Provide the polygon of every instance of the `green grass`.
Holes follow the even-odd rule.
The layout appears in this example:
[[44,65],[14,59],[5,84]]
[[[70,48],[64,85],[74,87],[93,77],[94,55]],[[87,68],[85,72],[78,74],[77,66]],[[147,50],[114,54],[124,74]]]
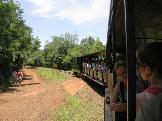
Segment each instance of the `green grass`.
[[66,79],[65,75],[57,70],[49,68],[38,67],[37,70],[38,75],[43,78],[45,79],[50,83],[54,82],[59,83],[60,83],[66,80]]
[[66,101],[67,101],[67,105],[63,105],[59,107],[58,108],[54,115],[54,120],[52,121],[93,121],[91,120],[95,121],[99,121],[103,120],[103,111],[102,107],[100,107],[95,103],[86,102],[77,98],[73,96],[67,96]]

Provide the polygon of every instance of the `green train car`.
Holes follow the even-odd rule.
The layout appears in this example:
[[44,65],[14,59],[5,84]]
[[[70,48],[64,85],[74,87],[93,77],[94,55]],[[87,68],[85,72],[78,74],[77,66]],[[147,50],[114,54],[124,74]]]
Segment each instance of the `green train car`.
[[105,87],[107,83],[107,79],[106,75],[107,71],[106,58],[106,52],[107,51],[104,50],[94,53],[84,56],[73,58],[72,62],[73,64],[73,73],[77,76],[81,77],[85,79],[85,78],[96,82],[101,85],[105,85]]
[[73,74],[77,76],[77,77],[81,77],[81,76],[83,69],[82,65],[83,61],[83,58],[82,60],[83,57],[75,57],[77,58],[73,58],[72,61]]

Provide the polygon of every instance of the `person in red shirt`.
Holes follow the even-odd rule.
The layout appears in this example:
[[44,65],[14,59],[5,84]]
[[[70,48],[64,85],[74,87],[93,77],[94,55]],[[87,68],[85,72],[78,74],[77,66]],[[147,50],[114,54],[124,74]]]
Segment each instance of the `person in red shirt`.
[[16,82],[16,86],[19,82],[20,86],[23,79],[23,74],[21,70],[19,71],[15,71],[12,73],[14,78]]

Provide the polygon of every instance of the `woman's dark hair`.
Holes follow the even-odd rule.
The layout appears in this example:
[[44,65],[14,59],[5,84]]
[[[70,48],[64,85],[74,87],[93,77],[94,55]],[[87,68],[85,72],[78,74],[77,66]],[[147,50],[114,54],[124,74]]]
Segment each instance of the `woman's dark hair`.
[[162,77],[162,42],[153,42],[151,43],[150,43],[141,49],[139,51],[137,55],[137,57],[138,63],[149,66],[153,72],[154,69],[158,75],[158,76]]

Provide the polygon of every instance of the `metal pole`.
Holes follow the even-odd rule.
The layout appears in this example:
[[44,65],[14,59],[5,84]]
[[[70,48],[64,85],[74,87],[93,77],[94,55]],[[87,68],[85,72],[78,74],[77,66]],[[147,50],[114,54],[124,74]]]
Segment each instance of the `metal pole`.
[[135,39],[135,20],[134,14],[135,16],[134,5],[134,0],[124,0],[125,14],[125,25],[126,43],[126,50],[127,58],[128,76],[128,85],[127,90],[128,94],[127,111],[127,121],[134,121],[136,116],[136,49],[135,44],[136,46]]

